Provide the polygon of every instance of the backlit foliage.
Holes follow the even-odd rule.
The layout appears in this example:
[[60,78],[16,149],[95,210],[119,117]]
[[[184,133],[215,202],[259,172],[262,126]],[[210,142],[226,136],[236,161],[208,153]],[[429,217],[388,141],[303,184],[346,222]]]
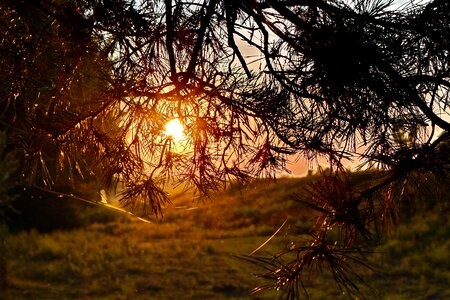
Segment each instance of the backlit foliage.
[[[377,240],[379,225],[390,219],[395,220],[395,212],[411,181],[448,173],[449,101],[450,6],[447,0],[437,0],[393,8],[392,1],[374,0],[339,1],[213,0],[206,1],[60,0],[32,1],[1,1],[1,62],[6,71],[1,74],[0,99],[2,103],[1,129],[8,131],[11,145],[23,152],[25,167],[22,175],[35,184],[53,186],[63,177],[101,176],[107,186],[119,180],[124,186],[123,203],[136,212],[160,214],[168,200],[163,187],[172,181],[195,186],[202,195],[222,187],[231,180],[244,180],[263,174],[271,175],[285,168],[286,156],[292,154],[312,160],[321,156],[329,161],[331,169],[322,182],[312,185],[310,204],[321,213],[311,232],[312,241],[288,251],[298,253],[297,258],[287,262],[275,256],[266,261],[272,270],[265,277],[276,279],[275,288],[288,288],[287,298],[298,298],[304,267],[316,264],[329,267],[344,291],[359,293],[349,276],[349,261],[361,262],[359,248]],[[353,187],[343,169],[344,159],[359,160],[363,166],[379,168],[369,183]],[[164,136],[164,125],[173,118],[179,118],[185,130],[183,149],[175,151],[175,141]],[[340,231],[339,239],[331,241],[328,234],[334,230]]]

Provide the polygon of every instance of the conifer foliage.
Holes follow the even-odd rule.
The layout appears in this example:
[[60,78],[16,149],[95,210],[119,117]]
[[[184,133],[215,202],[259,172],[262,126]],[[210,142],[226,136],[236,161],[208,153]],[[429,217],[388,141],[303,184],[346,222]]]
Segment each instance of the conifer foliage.
[[[322,181],[311,186],[309,205],[321,213],[306,244],[289,248],[289,253],[297,253],[294,259],[287,261],[281,256],[248,258],[269,267],[263,276],[275,280],[272,287],[286,290],[286,298],[296,298],[301,294],[304,271],[306,267],[329,268],[343,290],[358,294],[358,288],[351,279],[355,277],[349,262],[363,263],[363,247],[375,242],[383,224],[396,218],[396,211],[406,197],[406,190],[419,186],[429,178],[446,178],[448,167],[450,64],[450,4],[447,0],[415,1],[399,6],[390,0],[251,0],[247,1],[225,0],[69,0],[2,0],[0,4],[0,61],[3,67],[0,77],[0,129],[8,134],[8,146],[23,155],[21,175],[32,184],[52,189],[61,181],[100,176],[104,187],[120,180],[124,186],[122,203],[137,213],[161,215],[168,200],[163,188],[169,181],[194,185],[202,195],[225,186],[231,180],[243,180],[284,170],[288,154],[313,160],[320,157],[329,160],[330,170]],[[362,166],[374,168],[369,181],[356,185],[342,168],[347,159],[361,162]],[[164,124],[177,117],[184,128],[184,140],[178,143],[164,135]]]

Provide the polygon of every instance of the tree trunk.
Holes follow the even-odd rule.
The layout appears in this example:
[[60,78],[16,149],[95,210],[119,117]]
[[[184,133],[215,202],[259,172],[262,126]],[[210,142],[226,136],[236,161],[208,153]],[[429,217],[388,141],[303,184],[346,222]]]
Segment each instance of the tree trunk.
[[6,287],[7,283],[7,270],[6,261],[2,254],[0,254],[0,289]]

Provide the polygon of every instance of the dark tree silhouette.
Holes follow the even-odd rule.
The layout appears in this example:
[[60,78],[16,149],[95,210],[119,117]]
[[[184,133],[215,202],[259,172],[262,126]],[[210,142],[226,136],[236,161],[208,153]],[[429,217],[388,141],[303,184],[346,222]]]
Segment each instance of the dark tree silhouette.
[[[450,4],[445,0],[413,3],[393,9],[393,1],[373,0],[340,1],[336,0],[211,0],[207,1],[59,0],[24,1],[2,1],[1,60],[7,71],[1,75],[2,127],[7,129],[15,147],[23,151],[25,159],[38,167],[23,171],[35,176],[40,166],[42,176],[34,183],[51,185],[52,179],[46,168],[45,148],[50,144],[80,173],[89,172],[92,165],[102,166],[105,183],[116,177],[124,183],[123,204],[142,213],[160,215],[167,200],[163,185],[173,181],[191,184],[203,194],[222,187],[232,180],[243,180],[284,169],[287,155],[296,155],[312,160],[320,156],[330,161],[330,171],[321,182],[311,186],[311,199],[307,203],[321,213],[305,245],[291,247],[286,255],[247,258],[267,267],[268,273],[261,276],[275,280],[271,287],[286,290],[286,298],[297,298],[307,269],[328,267],[341,287],[351,294],[360,291],[353,283],[350,261],[363,263],[364,247],[374,243],[381,224],[393,217],[403,198],[405,186],[416,186],[427,178],[446,178],[448,173],[449,104]],[[354,185],[342,168],[344,159],[361,160],[361,167],[375,167],[370,183]],[[186,140],[178,145],[163,133],[164,123],[178,117],[185,128]],[[29,21],[30,10],[43,16],[37,25]],[[90,83],[96,86],[88,97],[81,94]],[[57,47],[50,58],[45,56],[47,47]],[[53,46],[48,43],[50,33],[57,36]],[[83,72],[81,68],[94,68],[96,72]],[[330,237],[332,232],[339,232],[338,239]],[[294,259],[286,260],[292,252],[297,253]]]

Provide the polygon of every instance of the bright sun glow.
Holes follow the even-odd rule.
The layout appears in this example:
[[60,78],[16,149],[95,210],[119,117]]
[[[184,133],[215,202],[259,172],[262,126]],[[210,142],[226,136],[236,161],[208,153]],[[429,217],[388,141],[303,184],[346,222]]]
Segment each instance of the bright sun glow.
[[164,134],[169,138],[175,141],[181,140],[184,136],[183,131],[183,126],[180,121],[179,119],[172,119],[165,125],[165,129]]

